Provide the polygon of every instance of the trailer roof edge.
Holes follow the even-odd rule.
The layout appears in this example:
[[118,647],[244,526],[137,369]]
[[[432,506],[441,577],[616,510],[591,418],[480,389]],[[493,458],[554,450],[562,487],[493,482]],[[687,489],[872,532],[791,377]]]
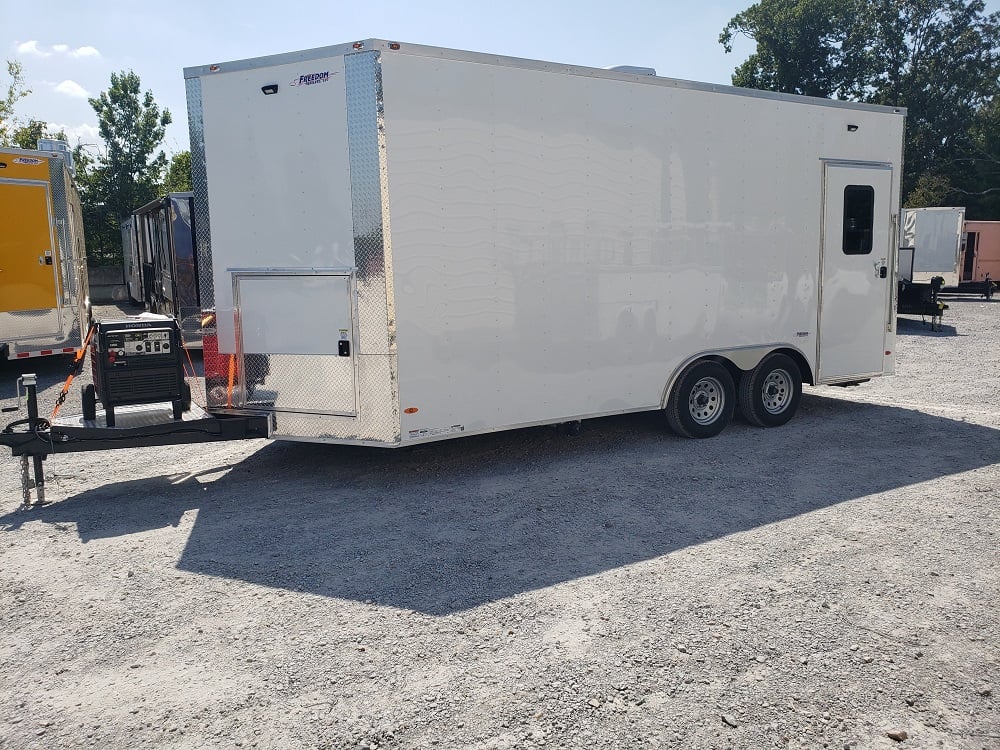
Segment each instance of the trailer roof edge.
[[672,78],[616,71],[602,68],[568,64],[423,45],[389,41],[381,39],[367,39],[359,41],[298,51],[183,68],[185,79],[199,78],[217,73],[239,71],[312,60],[371,50],[485,64],[495,64],[534,70],[617,80],[626,80],[681,89],[720,93],[747,97],[799,103],[806,103],[843,109],[880,112],[906,116],[907,108],[784,93]]

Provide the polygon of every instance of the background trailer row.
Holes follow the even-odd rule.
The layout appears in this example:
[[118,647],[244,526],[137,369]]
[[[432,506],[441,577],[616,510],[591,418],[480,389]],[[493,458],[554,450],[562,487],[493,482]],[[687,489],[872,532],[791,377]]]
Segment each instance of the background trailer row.
[[174,192],[158,198],[135,210],[122,224],[122,237],[125,279],[130,299],[152,312],[175,317],[180,324],[186,345],[199,347],[201,336],[200,323],[201,315],[194,233],[193,197],[191,192]]

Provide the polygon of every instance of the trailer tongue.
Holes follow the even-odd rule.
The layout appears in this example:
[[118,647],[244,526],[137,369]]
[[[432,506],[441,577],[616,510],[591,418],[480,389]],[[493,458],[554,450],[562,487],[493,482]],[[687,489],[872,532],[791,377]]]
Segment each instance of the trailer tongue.
[[[22,505],[30,505],[32,488],[38,503],[45,503],[43,460],[50,454],[269,437],[271,421],[263,414],[249,412],[214,416],[191,402],[191,391],[184,378],[181,333],[175,320],[165,316],[149,315],[120,320],[104,320],[96,323],[88,338],[94,382],[83,389],[83,415],[56,416],[72,381],[83,362],[84,352],[79,352],[73,371],[49,420],[39,417],[36,375],[27,374],[18,379],[18,398],[23,386],[27,399],[27,418],[13,421],[0,431],[0,444],[11,448],[12,455],[21,457]],[[98,397],[104,409],[97,410]]]

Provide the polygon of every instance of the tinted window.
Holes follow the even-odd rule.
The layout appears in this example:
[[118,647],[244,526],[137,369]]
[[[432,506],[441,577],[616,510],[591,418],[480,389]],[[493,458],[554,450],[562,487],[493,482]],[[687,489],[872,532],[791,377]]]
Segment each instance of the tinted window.
[[872,186],[862,185],[847,185],[844,192],[843,249],[844,254],[868,254],[872,251],[874,209],[874,190]]

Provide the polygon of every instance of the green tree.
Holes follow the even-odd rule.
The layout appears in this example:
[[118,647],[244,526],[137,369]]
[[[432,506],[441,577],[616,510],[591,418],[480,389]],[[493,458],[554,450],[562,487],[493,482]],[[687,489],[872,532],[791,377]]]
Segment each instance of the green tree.
[[964,185],[953,187],[953,194],[960,196],[956,201],[968,206],[967,217],[972,219],[989,220],[1000,220],[1000,96],[996,96],[989,104],[981,109],[971,130],[973,141],[973,155],[962,164],[969,170],[969,179]]
[[190,151],[182,151],[172,156],[166,172],[162,189],[162,193],[177,192],[186,192],[192,190],[191,166],[191,156]]
[[165,134],[165,128],[172,120],[169,110],[159,110],[151,91],[141,92],[141,80],[135,72],[112,73],[110,89],[88,100],[97,115],[99,132],[104,143],[104,150],[81,183],[89,255],[96,263],[113,264],[121,261],[120,222],[136,208],[156,197],[167,162],[166,154],[159,149]]
[[740,33],[755,41],[758,49],[733,72],[734,85],[849,99],[870,103],[908,107],[902,192],[911,204],[917,200],[954,201],[967,190],[982,150],[977,148],[975,127],[982,109],[988,106],[997,94],[1000,71],[1000,14],[986,14],[983,0],[763,0],[734,17],[723,31],[719,41],[731,52],[733,36]]
[[727,52],[731,52],[736,35],[748,37],[756,42],[756,51],[737,67],[732,77],[732,85],[819,97],[834,97],[844,89],[843,42],[850,32],[864,0],[762,0],[731,19],[720,35],[719,40]]
[[10,145],[11,134],[17,124],[14,115],[14,109],[17,102],[31,93],[31,90],[25,87],[22,66],[20,62],[15,60],[6,60],[8,79],[0,90],[4,93],[0,96],[0,145]]
[[27,124],[19,127],[14,130],[11,138],[12,145],[20,148],[31,149],[36,149],[38,140],[44,138],[53,138],[68,141],[67,137],[64,131],[54,132],[47,130],[47,122],[31,119]]

